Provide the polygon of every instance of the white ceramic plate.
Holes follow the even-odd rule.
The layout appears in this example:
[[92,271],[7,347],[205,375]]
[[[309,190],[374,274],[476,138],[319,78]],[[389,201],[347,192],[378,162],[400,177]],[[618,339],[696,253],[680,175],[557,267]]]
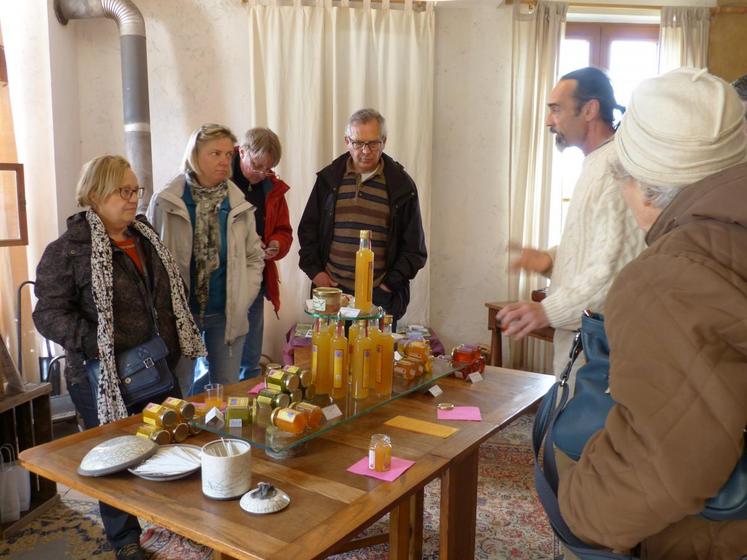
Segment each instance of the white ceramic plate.
[[[188,476],[199,470],[201,466],[200,463],[178,472],[161,475],[150,473],[146,473],[138,472],[138,467],[128,468],[129,472],[137,476],[146,480],[162,482],[180,479]],[[166,444],[159,447],[154,457],[162,450],[166,450],[169,448],[179,447],[197,451],[199,457],[200,450],[202,449],[198,446],[187,444]]]

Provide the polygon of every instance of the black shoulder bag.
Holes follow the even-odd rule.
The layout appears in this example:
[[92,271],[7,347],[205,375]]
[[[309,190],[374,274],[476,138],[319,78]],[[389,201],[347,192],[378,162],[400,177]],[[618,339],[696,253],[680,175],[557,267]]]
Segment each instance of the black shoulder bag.
[[[150,280],[145,267],[146,262],[140,250],[139,244],[136,244],[143,266],[144,284],[147,296],[146,301],[149,308],[153,324],[153,336],[147,341],[137,346],[119,353],[115,357],[116,366],[120,389],[125,406],[130,409],[157,396],[169,393],[174,387],[174,376],[170,370],[166,361],[169,352],[165,343],[159,334],[157,316],[150,287]],[[99,359],[85,361],[86,372],[93,392],[94,400],[98,399],[98,387],[101,368]]]

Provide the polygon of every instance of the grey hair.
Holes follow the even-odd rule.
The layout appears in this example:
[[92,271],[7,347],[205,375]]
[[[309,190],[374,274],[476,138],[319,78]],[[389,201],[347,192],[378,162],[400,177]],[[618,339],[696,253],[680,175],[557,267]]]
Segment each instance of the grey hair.
[[197,164],[197,152],[199,147],[205,143],[216,139],[229,138],[234,144],[238,141],[235,136],[229,128],[219,124],[211,123],[206,123],[194,130],[190,136],[187,145],[182,165],[182,172],[187,173],[193,172],[198,175],[202,173]]
[[747,75],[743,75],[731,84],[735,89],[741,100],[747,101]]
[[380,135],[382,139],[386,139],[387,135],[386,122],[383,116],[377,110],[370,108],[364,108],[366,109],[361,109],[353,113],[348,120],[345,131],[345,136],[350,137],[352,131],[352,127],[354,124],[365,123],[375,120],[379,123]]
[[275,167],[280,161],[282,154],[282,148],[279,138],[276,133],[268,128],[258,127],[247,130],[241,147],[251,153],[260,157],[266,154],[270,156],[273,162],[272,167]]
[[614,155],[610,160],[609,165],[609,170],[616,182],[621,183],[631,180],[635,181],[642,192],[646,200],[650,201],[655,208],[663,209],[671,203],[680,190],[680,186],[657,186],[644,183],[637,179],[626,170],[623,165],[618,156]]

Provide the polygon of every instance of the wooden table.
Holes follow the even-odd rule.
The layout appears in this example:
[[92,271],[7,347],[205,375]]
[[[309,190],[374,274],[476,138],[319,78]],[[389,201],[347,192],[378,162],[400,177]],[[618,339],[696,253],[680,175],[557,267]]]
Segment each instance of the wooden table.
[[[26,468],[215,549],[217,557],[276,560],[321,558],[346,549],[345,542],[386,513],[390,512],[390,559],[420,558],[422,543],[422,499],[424,486],[439,476],[441,480],[440,555],[441,560],[474,558],[479,445],[537,401],[548,389],[554,379],[546,375],[488,367],[483,381],[474,385],[451,377],[437,382],[444,392],[438,399],[422,394],[401,398],[309,442],[307,454],[281,461],[270,460],[261,450],[254,450],[252,460],[253,485],[265,480],[288,492],[292,504],[282,512],[267,516],[253,516],[241,510],[237,501],[217,501],[202,496],[200,475],[166,483],[145,481],[125,472],[98,478],[80,477],[76,471],[81,458],[95,445],[109,438],[134,432],[139,422],[139,415],[23,451],[20,458]],[[371,433],[386,432],[392,437],[395,455],[417,463],[391,484],[349,473],[345,469],[366,455]],[[460,430],[446,439],[383,426],[385,421],[399,414],[436,422],[436,401],[481,407],[483,422],[445,422]],[[187,441],[200,446],[216,436],[204,432]]]
[[[497,313],[504,307],[514,302],[489,302],[484,304],[488,310],[488,328],[491,332],[491,343],[488,364],[494,366],[502,367],[503,363],[502,350],[502,332],[499,324],[496,319]],[[528,336],[532,337],[552,343],[555,330],[551,327],[544,327],[530,332]]]

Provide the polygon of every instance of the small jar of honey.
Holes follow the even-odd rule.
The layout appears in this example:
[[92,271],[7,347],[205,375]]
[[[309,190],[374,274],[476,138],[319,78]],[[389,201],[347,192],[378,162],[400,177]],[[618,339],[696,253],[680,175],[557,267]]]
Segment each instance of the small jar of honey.
[[163,406],[173,410],[177,413],[180,422],[186,422],[192,419],[195,414],[195,407],[193,403],[174,397],[169,397],[163,402]]
[[320,407],[311,403],[305,402],[297,402],[292,405],[293,409],[301,411],[307,414],[307,423],[310,428],[314,429],[320,426],[323,422],[325,418]]
[[274,426],[283,431],[297,435],[303,433],[308,424],[307,414],[305,412],[291,408],[276,408],[271,414],[270,421]]
[[281,370],[270,370],[266,377],[266,384],[268,388],[272,388],[280,391],[289,392],[293,391],[299,388],[300,382],[299,376],[294,373]]
[[259,391],[256,398],[257,403],[269,406],[271,409],[288,407],[290,403],[290,396],[287,394],[271,388],[266,388]]
[[135,435],[151,440],[160,445],[171,443],[171,435],[168,430],[152,425],[144,424],[139,426]]
[[161,428],[171,428],[177,424],[178,420],[178,416],[175,411],[162,405],[155,403],[148,403],[143,410],[142,414],[144,423]]
[[390,437],[385,434],[372,434],[369,447],[369,469],[378,472],[385,472],[390,470],[391,466],[392,445]]
[[171,429],[171,434],[173,439],[175,443],[179,443],[185,440],[190,434],[190,429],[188,423],[179,423]]

